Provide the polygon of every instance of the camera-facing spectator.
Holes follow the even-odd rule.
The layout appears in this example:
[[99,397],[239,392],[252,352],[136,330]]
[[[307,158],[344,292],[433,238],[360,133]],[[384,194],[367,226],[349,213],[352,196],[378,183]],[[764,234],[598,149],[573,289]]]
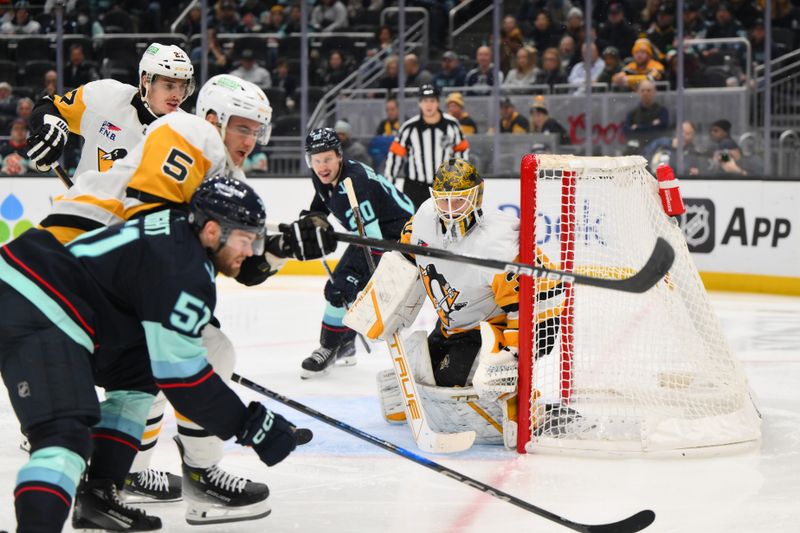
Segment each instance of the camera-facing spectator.
[[461,64],[456,53],[452,51],[447,51],[442,55],[441,69],[433,76],[433,83],[440,91],[446,87],[461,87],[466,85],[466,72],[464,68]]
[[734,17],[729,4],[726,2],[721,2],[717,7],[714,16],[714,20],[709,26],[706,32],[706,38],[719,38],[746,37],[746,31],[743,25],[737,20]]
[[[749,37],[751,56],[751,60],[756,64],[763,64],[766,56],[765,31],[764,20],[759,18],[754,23],[749,33]],[[771,52],[771,58],[775,58],[782,54],[781,52],[775,43],[772,41]]]
[[14,3],[14,11],[12,19],[2,23],[0,26],[0,33],[10,35],[31,35],[41,33],[42,29],[40,23],[32,19],[29,10],[30,6],[27,1],[22,0]]
[[407,86],[419,86],[432,83],[433,75],[428,71],[420,67],[418,58],[414,53],[408,53],[404,59],[404,63],[406,74],[406,80]]
[[568,12],[565,24],[565,35],[571,36],[577,42],[579,38],[579,33],[585,25],[583,15],[583,11],[578,7],[572,7]]
[[64,86],[68,88],[75,88],[100,78],[93,65],[86,62],[84,52],[82,45],[77,43],[70,46],[69,63],[65,65],[64,74]]
[[621,3],[617,2],[609,4],[607,14],[607,20],[600,25],[600,29],[597,36],[610,46],[614,46],[618,50],[622,50],[626,51],[631,49],[637,38],[637,32],[635,27],[630,21],[626,19],[624,8]]
[[541,10],[536,14],[531,31],[526,35],[534,42],[536,47],[540,50],[553,47],[558,47],[562,34],[560,30],[554,26],[550,13],[546,10]]
[[239,33],[243,32],[244,28],[241,23],[234,0],[223,0],[216,5],[214,27],[218,33]]
[[612,81],[613,85],[619,87],[627,87],[631,90],[636,90],[641,81],[645,80],[656,81],[662,80],[664,76],[664,68],[663,64],[653,59],[654,51],[652,45],[648,39],[642,38],[636,41],[632,49],[633,61],[624,66],[621,72],[615,75]]
[[338,50],[333,50],[329,53],[326,65],[320,71],[320,84],[327,89],[334,87],[346,79],[351,74],[352,70],[343,53]]
[[[494,85],[494,73],[493,64],[491,61],[491,49],[487,46],[480,46],[476,51],[476,60],[477,66],[468,72],[466,78],[466,85],[470,87],[490,87]],[[499,71],[499,83],[502,84],[503,78],[503,73]]]
[[242,49],[240,56],[240,66],[230,73],[254,84],[261,88],[269,88],[272,84],[271,76],[268,70],[257,63],[252,49]]
[[288,62],[285,58],[279,58],[276,63],[275,70],[272,76],[272,86],[278,88],[283,88],[287,98],[294,98],[294,94],[297,86],[297,80],[290,74]]
[[17,103],[16,99],[13,95],[13,89],[10,83],[3,81],[0,84],[0,124],[4,124],[16,117],[17,111]]
[[500,115],[501,119],[500,126],[500,133],[527,134],[530,127],[528,120],[517,111],[514,105],[509,98],[504,98],[500,104]]
[[369,166],[372,166],[372,160],[365,146],[358,141],[350,137],[352,129],[350,124],[346,121],[342,120],[338,120],[335,124],[334,129],[341,143],[343,152],[343,158],[365,163]]
[[310,18],[310,23],[314,30],[320,32],[331,32],[345,30],[348,26],[348,16],[347,9],[343,3],[339,0],[320,0],[312,10]]
[[744,156],[741,149],[733,139],[728,138],[721,141],[711,157],[709,169],[709,173],[716,175],[739,176],[758,175],[761,170],[761,164],[754,158]]
[[[574,65],[568,77],[568,83],[578,86],[573,94],[583,94],[585,90],[586,71],[584,61],[580,61]],[[599,52],[596,44],[593,42],[591,45],[591,57],[592,61],[590,69],[591,82],[597,81],[605,66],[604,60],[599,57]]]
[[684,34],[685,38],[697,38],[704,36],[708,25],[703,16],[700,8],[702,4],[699,0],[689,0],[684,5],[683,21],[684,23]]
[[603,70],[597,78],[597,82],[607,84],[610,86],[615,75],[623,70],[618,49],[613,46],[608,46],[603,50],[602,57],[604,64]]
[[575,58],[576,45],[575,40],[571,35],[565,34],[560,40],[558,48],[559,59],[562,71],[568,74],[576,61]]
[[570,145],[571,143],[567,130],[557,121],[549,116],[549,112],[544,99],[543,95],[537,95],[534,100],[530,108],[531,124],[530,133],[548,133],[557,134],[560,145]]
[[508,74],[503,83],[504,86],[513,87],[526,87],[534,84],[541,71],[537,66],[538,60],[538,52],[535,47],[526,46],[517,50],[516,59],[516,66],[508,72]]
[[370,57],[384,50],[390,53],[393,51],[392,40],[393,42],[393,35],[391,27],[387,25],[382,25],[376,32],[375,39],[368,49],[367,56]]
[[399,132],[400,124],[399,109],[397,101],[395,97],[388,97],[385,103],[385,113],[386,117],[380,122],[376,130],[376,135],[383,136],[395,136]]
[[[696,135],[696,129],[691,121],[684,121],[682,125],[683,145],[683,174],[697,175],[708,167],[705,163],[706,156],[699,151],[695,143]],[[645,149],[644,155],[650,163],[650,168],[654,171],[661,164],[668,164],[677,172],[679,171],[677,154],[678,140],[676,136],[670,137],[665,136],[651,142]]]
[[48,97],[52,98],[56,94],[57,86],[57,72],[54,70],[50,70],[44,73],[42,90],[39,94],[39,98],[44,97]]
[[34,104],[33,99],[25,97],[18,100],[16,108],[16,112],[17,118],[22,119],[26,125],[28,124],[33,110]]
[[656,86],[651,80],[645,80],[640,82],[637,90],[640,100],[639,104],[627,114],[623,126],[623,130],[628,146],[628,151],[632,153],[641,153],[648,143],[659,137],[664,136],[669,125],[669,114],[667,108],[656,101]]
[[522,32],[517,24],[516,18],[510,15],[506,15],[503,19],[500,35],[500,68],[504,73],[509,71],[519,49],[523,48],[523,37]]
[[399,58],[395,55],[391,55],[384,60],[384,74],[376,83],[376,87],[390,91],[398,88]]
[[180,26],[179,32],[191,38],[194,35],[201,33],[201,8],[198,6],[192,8],[184,19]]
[[454,92],[449,94],[446,100],[447,112],[458,121],[462,134],[469,135],[478,133],[478,126],[465,110],[465,104],[463,96],[460,92]]
[[292,33],[301,33],[302,29],[301,24],[301,10],[299,4],[293,4],[289,10],[288,20],[284,24],[282,32],[285,36]]
[[731,132],[732,126],[731,122],[726,119],[719,119],[711,124],[709,128],[709,136],[711,140],[716,146],[718,148],[721,143],[726,140],[731,140]]
[[550,48],[545,50],[542,56],[542,71],[536,80],[536,84],[546,84],[552,86],[556,84],[563,84],[567,83],[567,78],[561,66],[558,49],[554,48]]
[[2,160],[2,173],[10,175],[21,175],[26,173],[28,169],[27,153],[27,139],[28,131],[26,122],[21,119],[15,119],[11,126],[9,141],[0,142],[0,160]]
[[671,49],[676,35],[674,24],[675,20],[675,6],[671,4],[662,3],[657,10],[655,20],[648,30],[646,36],[650,41],[654,47],[664,53]]

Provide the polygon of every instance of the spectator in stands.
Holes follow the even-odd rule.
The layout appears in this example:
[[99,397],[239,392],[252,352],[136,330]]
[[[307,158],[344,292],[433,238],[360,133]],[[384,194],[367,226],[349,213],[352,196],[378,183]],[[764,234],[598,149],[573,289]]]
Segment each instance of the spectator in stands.
[[[477,66],[468,72],[466,78],[466,85],[470,87],[489,87],[494,85],[494,66],[491,60],[491,49],[487,46],[480,46],[476,51],[476,60]],[[499,71],[499,83],[503,82],[503,73]]]
[[741,149],[733,139],[728,138],[721,141],[711,157],[708,172],[713,175],[740,176],[757,175],[762,172],[763,167],[760,161],[752,157],[744,157]]
[[[762,17],[762,11],[753,4],[757,3],[750,0],[729,0],[729,7],[733,17],[735,19],[742,23],[746,29],[751,29],[756,21]],[[761,1],[759,4],[763,4]]]
[[798,44],[797,32],[800,31],[800,7],[793,5],[792,0],[775,0],[773,3],[772,16],[773,26],[778,27],[788,28],[795,31],[794,45]]
[[383,25],[377,30],[374,42],[370,46],[367,52],[367,56],[371,57],[383,50],[387,50],[387,54],[393,51],[392,45],[393,35],[391,28],[387,25]]
[[294,98],[294,95],[297,84],[296,79],[289,72],[288,61],[284,58],[279,58],[276,63],[275,70],[272,76],[272,86],[278,88],[283,88],[287,98]]
[[[80,6],[76,11],[66,16],[64,23],[64,33],[75,34],[81,34],[90,37],[95,37],[103,35],[104,31],[103,27],[99,21],[91,19],[89,7],[84,6]],[[57,29],[55,26],[55,18],[53,18],[44,30],[44,33],[55,33]]]
[[[719,38],[746,37],[746,32],[743,25],[733,17],[730,6],[727,2],[721,2],[718,6],[715,13],[715,20],[709,26],[706,32],[706,38]],[[712,53],[715,49],[708,51]]]
[[537,13],[531,31],[527,34],[529,38],[533,40],[537,49],[542,50],[552,47],[557,47],[561,38],[561,32],[553,24],[551,17],[550,12],[546,10],[542,10]]
[[526,87],[534,84],[541,71],[538,67],[538,53],[537,49],[531,46],[526,46],[517,50],[516,59],[516,66],[508,72],[508,74],[503,83],[503,86],[518,87]]
[[[568,77],[568,83],[578,86],[573,94],[583,94],[585,90],[586,71],[584,61],[580,61],[574,65]],[[591,56],[592,60],[590,70],[591,81],[596,82],[606,66],[604,60],[600,58],[598,49],[596,43],[591,43]]]
[[240,21],[235,0],[223,0],[216,5],[214,27],[218,33],[242,33],[244,29]]
[[515,18],[509,15],[503,19],[500,35],[501,42],[500,47],[500,67],[503,72],[509,72],[512,62],[515,58],[518,51],[523,45],[523,36]]
[[562,71],[566,73],[570,72],[572,67],[577,61],[575,57],[576,46],[574,38],[568,34],[565,34],[560,40],[558,49],[559,59]]
[[393,96],[387,98],[385,104],[385,111],[386,117],[379,124],[376,130],[376,135],[383,136],[395,136],[399,131],[400,125],[398,104],[395,97]]
[[[515,106],[507,96],[500,103],[500,133],[527,134],[530,127],[529,120],[517,112]],[[492,127],[488,132],[492,133]]]
[[18,100],[16,110],[17,117],[25,121],[26,125],[28,124],[31,115],[33,110],[34,104],[33,99],[25,97]]
[[470,135],[478,133],[478,126],[465,110],[465,104],[463,96],[460,92],[451,92],[446,99],[447,112],[458,121],[462,134],[466,135]]
[[536,80],[536,84],[546,84],[552,86],[556,84],[563,84],[567,83],[567,78],[561,66],[558,49],[554,48],[550,48],[544,51],[542,58],[542,71]]
[[466,73],[455,52],[451,51],[446,51],[442,57],[441,70],[433,77],[433,83],[440,91],[447,87],[463,87],[466,83]]
[[702,3],[698,0],[690,0],[684,3],[684,11],[683,15],[684,23],[684,34],[685,38],[699,38],[704,36],[707,28],[707,23],[703,17],[700,8]]
[[[644,155],[650,164],[650,168],[654,171],[661,164],[669,164],[675,171],[679,172],[677,161],[678,140],[676,136],[670,137],[665,136],[653,141],[645,148]],[[705,157],[697,148],[695,142],[696,130],[692,122],[687,120],[682,123],[683,147],[683,174],[696,175],[705,169],[704,161]]]
[[[754,64],[763,64],[766,56],[765,35],[764,19],[759,18],[754,23],[749,33],[749,41],[751,46],[750,50],[751,54],[751,59]],[[772,58],[776,58],[782,53],[773,40],[770,50]]]
[[418,59],[416,55],[411,53],[405,55],[404,61],[406,76],[406,84],[410,87],[419,86],[432,83],[433,76],[430,72],[420,67]]
[[576,42],[579,41],[579,33],[581,28],[585,27],[585,24],[583,16],[583,11],[578,7],[572,7],[568,12],[565,27],[565,35],[571,36]]
[[285,23],[282,32],[285,36],[292,33],[301,33],[301,10],[299,5],[293,4],[289,11],[289,15],[288,19]]
[[322,32],[331,32],[345,30],[348,26],[348,18],[347,9],[343,3],[339,0],[320,0],[312,10],[310,18],[310,24],[315,31]]
[[630,21],[626,19],[624,8],[622,4],[618,2],[614,2],[609,5],[607,15],[607,21],[601,24],[598,37],[610,46],[614,46],[618,50],[631,50],[637,38],[637,32],[636,28]]
[[351,74],[352,70],[343,53],[338,50],[334,50],[329,53],[326,65],[320,72],[320,79],[321,85],[328,89],[340,83]]
[[5,22],[0,27],[0,33],[10,35],[29,35],[41,33],[41,25],[36,21],[31,18],[29,11],[29,2],[22,0],[14,4],[14,12],[13,19]]
[[644,80],[639,83],[637,90],[640,100],[639,104],[627,114],[623,126],[623,130],[628,144],[629,152],[634,153],[642,153],[647,144],[659,137],[663,136],[669,126],[669,114],[667,108],[656,101],[656,85],[650,80]]
[[555,27],[559,27],[566,21],[569,10],[573,7],[573,2],[569,0],[522,0],[517,18],[523,25],[527,21],[534,20],[538,13],[545,11],[549,14],[549,17]]
[[27,140],[28,130],[26,122],[21,119],[17,119],[12,122],[9,140],[0,142],[0,160],[3,160],[2,171],[4,174],[15,175],[25,174],[28,169],[27,152]]
[[606,84],[611,86],[613,77],[622,70],[622,67],[618,49],[613,46],[608,46],[603,51],[602,57],[604,64],[603,70],[598,77],[597,82]]
[[246,48],[241,51],[240,56],[240,62],[239,67],[234,70],[230,73],[254,84],[261,88],[269,88],[272,84],[271,76],[268,70],[260,65],[256,61],[253,49]]
[[[228,62],[228,58],[222,50],[217,39],[217,29],[209,27],[207,31],[208,53],[209,65],[211,72],[218,73],[224,70]],[[200,63],[202,58],[202,47],[198,46],[191,50],[190,58],[193,63]]]
[[179,32],[190,38],[194,35],[200,34],[202,21],[201,20],[201,8],[198,6],[192,8],[180,26]]
[[39,94],[39,98],[44,97],[53,97],[56,91],[57,87],[57,72],[54,70],[49,70],[44,74],[43,85],[43,91]]
[[70,46],[70,51],[69,64],[65,65],[64,74],[64,86],[67,88],[75,88],[100,78],[93,65],[86,62],[82,44],[76,43]]
[[731,122],[725,119],[719,119],[711,124],[709,131],[709,136],[711,140],[715,145],[715,149],[719,149],[719,146],[722,141],[731,139],[731,133],[732,126]]
[[398,88],[399,59],[397,55],[391,55],[384,60],[384,74],[377,82],[376,87],[390,91]]
[[352,129],[351,125],[346,120],[338,120],[334,126],[334,130],[339,138],[342,146],[343,154],[344,158],[364,163],[371,167],[373,163],[372,160],[365,146],[358,141],[350,137]]
[[666,54],[673,46],[676,35],[674,24],[675,20],[675,7],[671,4],[662,3],[657,10],[655,20],[648,30],[646,36],[654,47],[661,54]]
[[3,130],[5,129],[5,124],[16,116],[16,108],[17,104],[16,99],[13,95],[13,89],[10,83],[3,81],[0,84],[0,124]]
[[653,58],[653,47],[647,38],[641,38],[636,41],[632,50],[634,60],[626,65],[621,72],[614,76],[613,80],[613,84],[618,87],[627,87],[631,90],[636,90],[640,82],[644,80],[655,81],[661,81],[664,77],[664,66]]
[[530,133],[548,133],[557,134],[559,145],[567,145],[572,144],[567,130],[563,126],[554,119],[550,117],[543,95],[536,95],[530,109],[531,119]]

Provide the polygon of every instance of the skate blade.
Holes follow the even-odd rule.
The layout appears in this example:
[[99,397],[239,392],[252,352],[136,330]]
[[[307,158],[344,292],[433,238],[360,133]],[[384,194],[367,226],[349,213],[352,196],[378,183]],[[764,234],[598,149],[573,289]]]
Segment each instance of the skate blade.
[[347,357],[336,359],[335,364],[337,366],[342,366],[347,367],[356,365],[357,361],[355,355]]
[[271,508],[267,505],[266,500],[248,506],[236,507],[230,507],[212,506],[204,510],[190,507],[187,509],[185,517],[186,522],[191,525],[208,525],[255,520],[266,517],[271,513]]
[[327,375],[329,372],[329,368],[319,371],[313,371],[302,369],[300,377],[305,380],[306,379],[312,379],[323,376]]
[[183,500],[182,496],[178,496],[174,498],[159,499],[136,493],[134,493],[123,490],[120,495],[122,500],[127,504],[137,504],[135,505],[144,504],[158,504],[179,502]]

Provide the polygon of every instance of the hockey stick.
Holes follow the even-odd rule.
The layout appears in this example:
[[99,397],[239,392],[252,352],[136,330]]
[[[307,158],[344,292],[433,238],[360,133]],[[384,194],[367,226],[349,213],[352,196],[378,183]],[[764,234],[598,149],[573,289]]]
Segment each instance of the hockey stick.
[[67,189],[71,188],[74,184],[70,178],[65,170],[57,163],[52,166],[52,168],[56,174],[65,186]]
[[[333,283],[333,275],[329,265],[328,265],[327,261],[323,258],[321,262],[328,276],[329,280]],[[366,340],[361,333],[357,333],[358,338],[360,339],[363,345],[367,352],[371,354],[371,348]],[[344,306],[346,310],[349,310],[349,305],[345,302]]]
[[[473,431],[454,433],[439,433],[431,429],[420,401],[412,371],[401,339],[398,333],[394,333],[391,341],[386,341],[393,362],[393,366],[398,383],[403,395],[403,402],[406,419],[415,441],[419,448],[425,451],[437,453],[455,453],[471,448],[477,434]],[[365,229],[360,213],[358,201],[350,178],[345,178],[343,182],[358,230],[360,235],[365,235]],[[374,272],[375,267],[370,246],[364,247],[370,273]]]
[[618,279],[599,278],[556,270],[518,262],[509,262],[463,254],[459,254],[436,248],[382,240],[339,232],[334,232],[335,237],[340,241],[364,247],[370,247],[398,251],[405,254],[414,254],[480,266],[543,279],[581,284],[626,292],[639,293],[645,292],[665,276],[672,264],[675,256],[674,250],[664,238],[658,237],[648,260],[640,270],[630,277]]
[[655,513],[651,510],[644,510],[618,522],[594,525],[585,524],[572,521],[529,503],[509,494],[414,453],[408,450],[321,413],[303,404],[279,394],[234,373],[231,379],[242,386],[278,402],[365,441],[459,482],[539,516],[573,530],[588,533],[631,533],[643,530],[655,520]]

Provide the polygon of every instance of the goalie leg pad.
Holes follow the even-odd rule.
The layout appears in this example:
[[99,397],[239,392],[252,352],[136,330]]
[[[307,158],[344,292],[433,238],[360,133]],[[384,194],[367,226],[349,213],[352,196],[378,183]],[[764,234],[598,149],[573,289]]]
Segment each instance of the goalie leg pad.
[[401,391],[393,369],[387,369],[377,373],[378,394],[383,417],[389,424],[404,424],[406,419]]
[[500,404],[479,399],[478,395],[472,387],[438,387],[419,384],[418,391],[423,408],[428,417],[431,428],[435,431],[443,433],[453,433],[467,431],[475,431],[476,435],[475,444],[504,444],[503,436],[504,418]]

